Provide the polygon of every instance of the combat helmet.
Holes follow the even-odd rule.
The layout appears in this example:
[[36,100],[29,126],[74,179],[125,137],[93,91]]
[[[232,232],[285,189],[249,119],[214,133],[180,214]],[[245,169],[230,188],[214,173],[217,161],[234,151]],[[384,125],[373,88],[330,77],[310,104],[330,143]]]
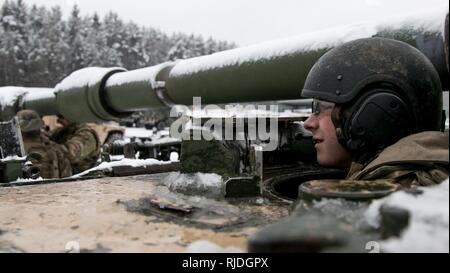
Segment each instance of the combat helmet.
[[442,89],[438,73],[427,57],[418,50],[406,43],[390,39],[380,38],[366,38],[352,41],[337,47],[324,54],[311,69],[307,77],[301,96],[335,103],[332,118],[339,142],[353,155],[355,161],[363,163],[386,147],[394,143],[404,136],[424,131],[440,130],[442,113]]
[[28,133],[32,133],[39,132],[40,130],[44,125],[44,124],[41,118],[37,112],[33,110],[22,110],[17,113],[17,115],[21,131],[26,134]]

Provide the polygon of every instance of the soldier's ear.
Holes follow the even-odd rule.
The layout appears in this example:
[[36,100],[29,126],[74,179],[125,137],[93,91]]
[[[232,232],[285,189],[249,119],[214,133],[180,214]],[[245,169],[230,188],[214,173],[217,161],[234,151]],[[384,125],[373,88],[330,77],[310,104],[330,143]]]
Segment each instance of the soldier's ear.
[[342,107],[340,106],[335,106],[331,114],[331,118],[334,126],[335,126],[336,134],[338,140],[340,144],[346,147],[345,144],[346,142],[345,137],[343,133],[342,126],[341,117]]

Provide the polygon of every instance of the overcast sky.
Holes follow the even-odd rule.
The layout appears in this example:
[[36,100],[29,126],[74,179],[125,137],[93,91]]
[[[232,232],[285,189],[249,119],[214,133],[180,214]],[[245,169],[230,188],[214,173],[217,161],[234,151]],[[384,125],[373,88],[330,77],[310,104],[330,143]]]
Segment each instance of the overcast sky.
[[[393,16],[400,13],[408,13],[436,7],[448,8],[447,0],[300,0],[24,0],[29,4],[33,3],[49,6],[60,5],[67,17],[73,5],[77,2],[82,14],[92,14],[96,12],[102,15],[111,10],[117,13],[125,20],[131,20],[143,26],[155,27],[170,34],[179,31],[189,33],[201,34],[206,37],[211,36],[217,39],[233,41],[242,46],[259,42],[292,36],[298,34],[328,27]],[[1,4],[5,0],[0,0]]]

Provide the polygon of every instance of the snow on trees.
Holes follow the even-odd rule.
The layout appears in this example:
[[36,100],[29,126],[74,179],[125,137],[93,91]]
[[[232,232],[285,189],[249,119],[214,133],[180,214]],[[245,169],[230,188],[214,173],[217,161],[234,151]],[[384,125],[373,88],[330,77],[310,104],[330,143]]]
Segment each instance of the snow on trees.
[[75,4],[67,20],[63,19],[61,8],[57,6],[52,8],[41,7],[34,5],[30,7],[22,0],[8,0],[3,3],[0,12],[0,79],[0,86],[10,85],[17,86],[31,86],[44,87],[53,86],[66,76],[75,70],[88,66],[98,66],[103,67],[120,66],[129,69],[134,69],[150,66],[170,60],[200,56],[235,47],[235,44],[223,41],[216,41],[212,39],[205,40],[200,36],[189,35],[180,33],[169,35],[157,29],[149,27],[141,27],[132,22],[125,23],[117,14],[110,12],[102,18],[97,14],[84,16]]

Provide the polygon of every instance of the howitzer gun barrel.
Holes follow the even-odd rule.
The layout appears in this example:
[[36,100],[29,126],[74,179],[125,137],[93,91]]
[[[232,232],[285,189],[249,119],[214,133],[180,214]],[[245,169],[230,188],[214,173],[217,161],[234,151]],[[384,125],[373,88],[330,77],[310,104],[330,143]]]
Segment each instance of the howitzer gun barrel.
[[56,103],[55,102],[56,96],[53,88],[43,88],[38,91],[30,92],[26,93],[24,97],[24,103],[23,108],[28,109],[33,109],[39,113],[43,116],[48,115],[52,115],[57,113]]
[[293,38],[244,47],[199,57],[167,63],[131,71],[120,68],[87,68],[76,71],[67,77],[45,96],[24,96],[24,108],[34,109],[44,114],[60,114],[73,121],[80,122],[116,119],[127,115],[134,111],[164,107],[176,104],[191,105],[193,97],[201,97],[203,103],[223,103],[299,99],[301,90],[311,67],[324,53],[334,47],[355,39],[371,37],[384,37],[403,41],[415,47],[428,57],[440,75],[443,88],[447,91],[449,86],[449,74],[445,49],[448,45],[448,39],[444,39],[444,29],[447,10],[400,18],[388,22],[363,24],[343,27],[301,35]]

